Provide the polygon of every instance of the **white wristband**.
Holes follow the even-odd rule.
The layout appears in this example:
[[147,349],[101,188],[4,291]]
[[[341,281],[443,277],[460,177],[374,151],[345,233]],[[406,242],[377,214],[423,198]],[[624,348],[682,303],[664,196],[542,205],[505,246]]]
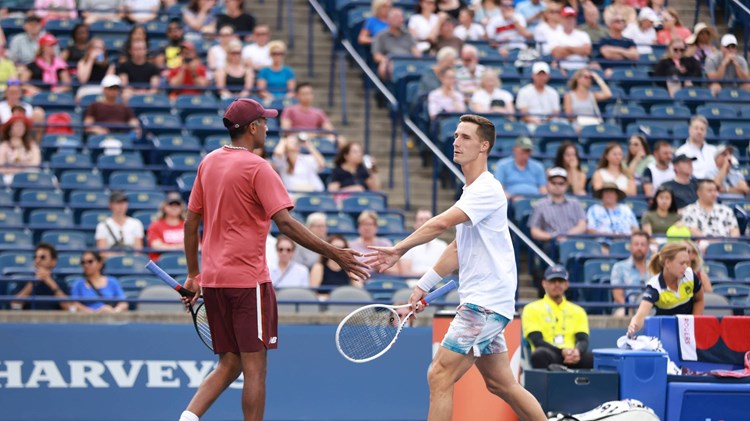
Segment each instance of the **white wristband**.
[[417,286],[425,292],[429,292],[436,284],[442,281],[443,277],[436,273],[434,269],[430,268],[418,281]]

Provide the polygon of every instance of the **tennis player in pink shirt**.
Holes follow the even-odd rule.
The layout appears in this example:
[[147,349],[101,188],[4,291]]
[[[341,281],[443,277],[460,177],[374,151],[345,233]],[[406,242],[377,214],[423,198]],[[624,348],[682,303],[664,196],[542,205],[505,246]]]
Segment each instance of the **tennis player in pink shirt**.
[[[209,153],[200,164],[190,197],[185,225],[185,246],[188,274],[184,287],[192,291],[202,290],[212,335],[214,352],[220,356],[216,369],[208,375],[181,416],[179,421],[198,421],[220,394],[243,373],[244,377],[242,408],[245,421],[262,421],[264,415],[267,350],[278,347],[276,298],[267,267],[265,246],[272,219],[280,231],[302,246],[334,260],[357,282],[368,278],[368,267],[357,260],[361,253],[348,249],[339,249],[320,239],[289,214],[293,204],[280,178],[268,162],[250,151],[264,147],[267,129],[266,120],[278,116],[278,110],[265,110],[256,100],[238,99],[227,108],[223,120],[233,143]],[[202,273],[198,263],[199,226],[202,220],[204,228],[202,246]]]

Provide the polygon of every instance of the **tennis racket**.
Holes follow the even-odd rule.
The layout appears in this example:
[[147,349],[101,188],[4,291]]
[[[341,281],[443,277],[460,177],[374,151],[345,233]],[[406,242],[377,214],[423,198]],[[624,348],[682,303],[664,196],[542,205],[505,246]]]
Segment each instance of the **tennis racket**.
[[[410,308],[409,304],[396,306],[379,304],[374,304],[362,307],[352,312],[342,320],[337,329],[335,339],[338,350],[348,360],[357,363],[362,363],[371,361],[383,355],[392,347],[409,318],[413,315],[414,311],[409,312],[403,319],[396,310]],[[455,281],[451,281],[424,297],[418,304],[425,307],[438,298],[446,294],[457,287]]]
[[[195,329],[202,342],[213,352],[211,332],[204,304],[201,300],[196,309],[189,303],[188,307],[193,319]],[[178,282],[151,260],[146,264],[146,268],[172,288],[176,290],[181,296],[192,298],[195,293],[182,287]]]

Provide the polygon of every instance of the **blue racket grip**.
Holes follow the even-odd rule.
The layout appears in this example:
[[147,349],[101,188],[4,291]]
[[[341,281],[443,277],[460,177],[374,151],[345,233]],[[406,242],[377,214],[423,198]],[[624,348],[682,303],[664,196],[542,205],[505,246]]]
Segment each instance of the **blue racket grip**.
[[432,292],[423,298],[426,304],[430,304],[433,301],[441,297],[451,291],[457,288],[457,284],[453,279],[443,286]]
[[150,260],[144,267],[154,274],[164,282],[174,289],[183,296],[188,297],[193,297],[195,293],[184,288],[173,278],[162,269],[154,262]]

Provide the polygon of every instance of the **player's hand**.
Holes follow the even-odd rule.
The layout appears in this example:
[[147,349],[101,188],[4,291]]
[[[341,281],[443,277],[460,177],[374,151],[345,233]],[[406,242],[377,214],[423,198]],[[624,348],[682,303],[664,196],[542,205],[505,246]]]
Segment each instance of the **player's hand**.
[[365,262],[362,262],[357,258],[365,255],[352,249],[343,249],[335,248],[334,256],[332,258],[335,262],[339,264],[341,267],[353,281],[363,282],[370,278],[369,272],[370,268]]
[[186,280],[182,287],[194,293],[193,297],[181,297],[182,300],[187,309],[190,305],[194,305],[197,301],[200,295],[200,288],[199,284],[200,274],[194,276],[188,276]]
[[379,273],[382,273],[396,264],[403,254],[394,247],[380,247],[370,246],[369,249],[373,250],[375,251],[364,256],[369,258],[364,262],[367,264]]
[[409,301],[410,306],[411,304],[411,309],[416,313],[420,313],[427,307],[420,302],[427,293],[417,286],[413,290],[410,296]]

